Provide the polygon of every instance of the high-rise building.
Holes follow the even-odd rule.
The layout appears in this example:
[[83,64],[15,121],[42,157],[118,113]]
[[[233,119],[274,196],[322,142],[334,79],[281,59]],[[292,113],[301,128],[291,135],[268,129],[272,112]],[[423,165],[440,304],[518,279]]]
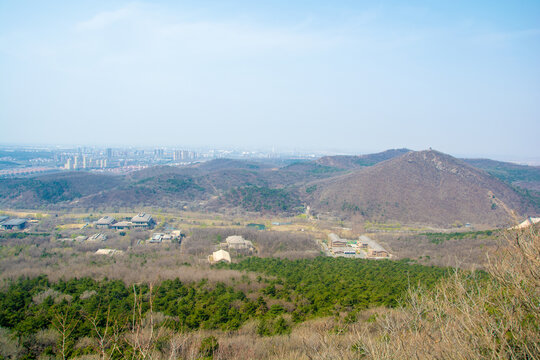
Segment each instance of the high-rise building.
[[113,152],[112,148],[107,148],[106,151],[108,160],[109,158],[110,160],[113,156]]
[[160,159],[162,159],[164,155],[164,150],[162,149],[155,149],[154,152],[154,157]]

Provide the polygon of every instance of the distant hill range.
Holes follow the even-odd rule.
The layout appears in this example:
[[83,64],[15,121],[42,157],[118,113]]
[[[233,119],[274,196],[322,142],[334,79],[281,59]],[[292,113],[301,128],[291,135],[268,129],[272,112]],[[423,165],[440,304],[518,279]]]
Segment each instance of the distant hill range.
[[483,170],[487,172],[491,175],[503,181],[518,187],[529,190],[540,191],[540,166],[530,166],[498,161],[487,159],[462,159],[467,163],[472,166]]
[[401,156],[339,176],[306,184],[306,189],[312,189],[308,201],[315,211],[332,213],[341,216],[359,216],[366,219],[378,221],[395,220],[400,222],[445,225],[456,223],[470,223],[496,225],[505,224],[513,220],[513,216],[520,216],[525,213],[536,211],[534,204],[503,182],[483,171],[469,165],[463,161],[436,151],[407,152]]
[[411,150],[403,148],[404,149],[391,149],[383,152],[372,154],[353,156],[343,155],[322,157],[314,162],[320,165],[344,169],[353,169],[371,166],[379,163],[410,152]]
[[75,172],[37,176],[32,178],[0,180],[0,206],[5,208],[88,209],[116,208],[120,207],[135,208],[144,206],[186,208],[196,210],[244,212],[290,215],[301,213],[308,205],[314,214],[328,214],[343,218],[353,217],[376,221],[393,221],[447,225],[457,222],[496,225],[508,223],[513,212],[517,215],[536,215],[540,207],[535,186],[540,183],[539,168],[485,160],[460,160],[435,151],[416,152],[406,149],[393,149],[381,153],[358,156],[328,156],[312,161],[299,161],[278,167],[275,163],[222,159],[181,167],[159,166],[120,176]]

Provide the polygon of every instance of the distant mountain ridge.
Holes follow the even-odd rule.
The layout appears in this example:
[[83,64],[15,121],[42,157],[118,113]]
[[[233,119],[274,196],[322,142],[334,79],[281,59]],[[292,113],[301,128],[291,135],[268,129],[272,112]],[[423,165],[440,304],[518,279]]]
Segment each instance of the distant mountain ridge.
[[[144,206],[182,208],[215,211],[243,211],[290,215],[298,214],[308,204],[315,213],[326,213],[343,218],[352,217],[370,220],[449,224],[456,222],[499,224],[507,222],[513,209],[519,215],[535,215],[540,207],[533,204],[530,194],[519,193],[495,177],[460,160],[436,151],[417,152],[406,149],[393,149],[381,153],[358,156],[330,156],[311,161],[298,161],[279,168],[273,163],[225,159],[220,159],[182,167],[158,166],[119,176],[79,172],[64,173],[21,179],[0,179],[0,206],[10,208],[30,208],[63,209],[76,208],[94,209],[117,207],[134,208]],[[518,174],[534,174],[535,169],[520,168]],[[504,169],[514,169],[505,165]]]
[[401,149],[391,149],[379,153],[363,155],[348,155],[326,156],[315,161],[318,165],[329,166],[344,169],[352,169],[375,165],[380,162],[388,160],[402,155],[411,151],[410,149],[403,148]]
[[317,189],[310,194],[308,201],[315,211],[328,212],[343,216],[359,216],[371,220],[428,223],[440,225],[447,225],[455,223],[500,224],[507,223],[516,215],[535,210],[519,194],[505,184],[481,170],[475,168],[458,159],[436,151],[409,152],[399,157],[339,176],[308,184]]
[[468,164],[485,171],[497,178],[510,184],[531,190],[540,191],[540,166],[533,166],[523,165],[486,159],[462,159]]

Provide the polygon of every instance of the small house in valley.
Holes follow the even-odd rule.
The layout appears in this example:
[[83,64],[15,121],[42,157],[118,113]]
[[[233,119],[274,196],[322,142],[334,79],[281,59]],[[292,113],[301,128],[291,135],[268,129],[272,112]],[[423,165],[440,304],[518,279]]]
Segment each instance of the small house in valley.
[[22,230],[26,227],[27,223],[27,219],[21,218],[15,218],[17,219],[13,219],[5,220],[5,221],[1,223],[1,227],[5,230]]
[[151,238],[150,237],[149,243],[161,243],[163,241],[164,235],[163,233],[154,233]]
[[96,227],[100,229],[106,229],[111,228],[114,223],[116,222],[115,218],[114,218],[110,216],[105,216],[101,218],[96,222]]
[[107,240],[107,236],[105,234],[101,233],[96,233],[88,238],[87,241],[92,242],[106,241]]
[[139,213],[131,219],[132,227],[136,229],[151,229],[155,226],[155,222],[150,214],[143,213]]
[[111,228],[117,230],[124,230],[131,229],[132,225],[132,223],[128,221],[120,221],[122,222],[118,222],[111,225]]
[[230,251],[232,250],[245,253],[250,253],[254,251],[254,246],[252,242],[243,238],[242,236],[235,235],[227,237],[225,242],[220,244],[220,247],[226,249]]
[[344,239],[342,239],[337,235],[333,233],[332,233],[328,235],[328,240],[329,238],[328,244],[329,248],[338,247],[346,247],[347,245],[347,241]]
[[390,256],[389,252],[376,242],[370,238],[364,235],[362,235],[359,239],[360,247],[366,249],[369,257],[381,258],[390,257]]
[[210,263],[226,262],[230,263],[231,259],[230,254],[226,251],[222,249],[219,250],[214,252],[210,255],[208,259]]

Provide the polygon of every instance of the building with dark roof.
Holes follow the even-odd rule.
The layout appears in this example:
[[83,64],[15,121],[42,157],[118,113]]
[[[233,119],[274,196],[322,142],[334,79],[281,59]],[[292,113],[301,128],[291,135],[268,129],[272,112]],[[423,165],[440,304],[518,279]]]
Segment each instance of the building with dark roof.
[[114,218],[110,216],[104,216],[96,222],[96,227],[99,228],[109,228],[116,222],[115,218]]
[[163,233],[156,233],[150,238],[149,243],[161,243],[163,241],[164,235]]
[[332,233],[328,235],[329,240],[328,243],[329,248],[336,247],[346,247],[347,245],[347,240],[343,239],[342,239],[337,235],[333,233]]
[[87,241],[93,242],[100,241],[105,241],[107,240],[107,236],[105,234],[101,233],[96,233],[88,238]]
[[25,228],[27,223],[27,219],[18,218],[16,219],[5,220],[1,225],[4,230],[9,230],[16,229],[21,230]]
[[139,213],[131,219],[131,221],[133,228],[146,229],[152,229],[155,224],[155,222],[150,214],[143,213]]
[[112,230],[113,229],[120,230],[130,229],[133,225],[131,222],[127,221],[120,221],[122,222],[117,222],[111,225]]

